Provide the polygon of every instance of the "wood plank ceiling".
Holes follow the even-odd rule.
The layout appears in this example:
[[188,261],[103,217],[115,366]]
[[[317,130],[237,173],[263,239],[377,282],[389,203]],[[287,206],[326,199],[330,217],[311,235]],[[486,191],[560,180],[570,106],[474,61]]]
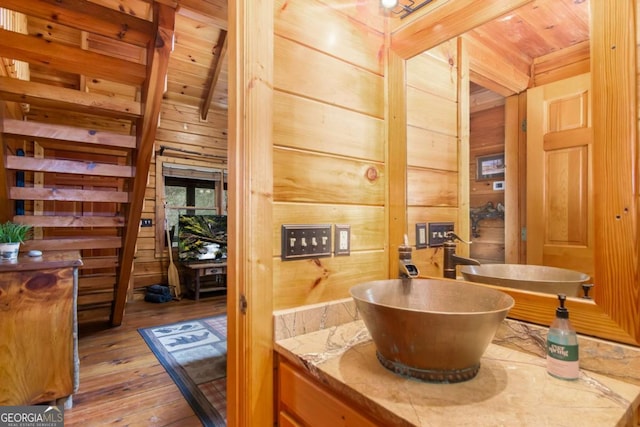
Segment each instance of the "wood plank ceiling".
[[[122,319],[135,251],[138,228],[161,103],[197,107],[203,120],[211,112],[228,108],[226,51],[227,3],[221,0],[0,0],[3,15],[0,27],[0,135],[4,156],[0,166],[0,221],[11,219],[38,227],[35,239],[25,246],[46,250],[73,249],[81,251],[85,265],[81,273],[79,295],[109,295],[108,299],[87,297],[86,308],[108,304],[111,308],[111,323],[118,326]],[[527,80],[523,88],[509,82],[498,85],[498,90],[519,91],[532,84],[531,69],[536,58],[573,46],[588,45],[588,0],[535,0],[516,12],[470,32],[467,36],[485,48],[499,53]],[[16,179],[16,171],[26,171],[26,187],[20,187]],[[20,61],[28,63],[28,72],[24,72]]]

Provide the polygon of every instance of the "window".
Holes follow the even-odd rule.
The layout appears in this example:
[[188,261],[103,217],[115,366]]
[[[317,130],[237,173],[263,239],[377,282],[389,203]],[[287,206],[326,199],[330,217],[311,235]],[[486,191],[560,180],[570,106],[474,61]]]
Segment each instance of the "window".
[[227,170],[207,167],[201,162],[185,161],[185,163],[177,163],[177,159],[159,158],[157,162],[156,199],[156,235],[161,237],[156,237],[156,253],[163,250],[167,245],[165,226],[167,224],[174,247],[177,246],[178,224],[179,215],[227,215]]

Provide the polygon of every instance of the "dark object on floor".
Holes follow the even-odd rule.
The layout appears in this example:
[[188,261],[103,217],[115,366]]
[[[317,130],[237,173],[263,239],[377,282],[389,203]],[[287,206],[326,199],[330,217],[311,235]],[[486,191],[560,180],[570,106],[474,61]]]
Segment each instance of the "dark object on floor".
[[169,287],[164,285],[157,284],[146,287],[146,291],[144,300],[148,302],[159,303],[163,303],[168,302],[172,300],[171,292]]

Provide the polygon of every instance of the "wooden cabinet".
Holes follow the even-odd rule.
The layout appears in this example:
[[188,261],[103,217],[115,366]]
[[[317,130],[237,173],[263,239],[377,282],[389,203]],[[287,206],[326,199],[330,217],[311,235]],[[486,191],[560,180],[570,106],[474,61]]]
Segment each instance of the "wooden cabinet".
[[320,385],[286,361],[280,359],[278,366],[279,392],[278,415],[278,426],[327,426],[338,427],[342,426],[357,427],[372,427],[378,425],[363,414],[363,410],[359,410],[326,390]]
[[65,406],[70,407],[70,397],[78,386],[77,368],[78,364],[76,320],[77,270],[81,263],[78,252],[51,252],[39,257],[20,256],[16,262],[1,261],[0,266],[0,406],[29,405],[66,399]]

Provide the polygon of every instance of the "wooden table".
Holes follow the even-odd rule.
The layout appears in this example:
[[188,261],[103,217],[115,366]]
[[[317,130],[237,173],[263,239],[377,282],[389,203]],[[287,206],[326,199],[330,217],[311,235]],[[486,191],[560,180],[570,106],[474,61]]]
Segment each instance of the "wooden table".
[[[226,261],[200,261],[198,262],[194,262],[182,263],[182,266],[190,271],[190,276],[193,277],[193,283],[194,299],[198,301],[201,290],[206,291],[221,290],[226,289],[226,279],[227,265]],[[201,289],[201,278],[207,276],[216,276],[216,284],[220,284],[220,286],[213,286],[205,289]]]

